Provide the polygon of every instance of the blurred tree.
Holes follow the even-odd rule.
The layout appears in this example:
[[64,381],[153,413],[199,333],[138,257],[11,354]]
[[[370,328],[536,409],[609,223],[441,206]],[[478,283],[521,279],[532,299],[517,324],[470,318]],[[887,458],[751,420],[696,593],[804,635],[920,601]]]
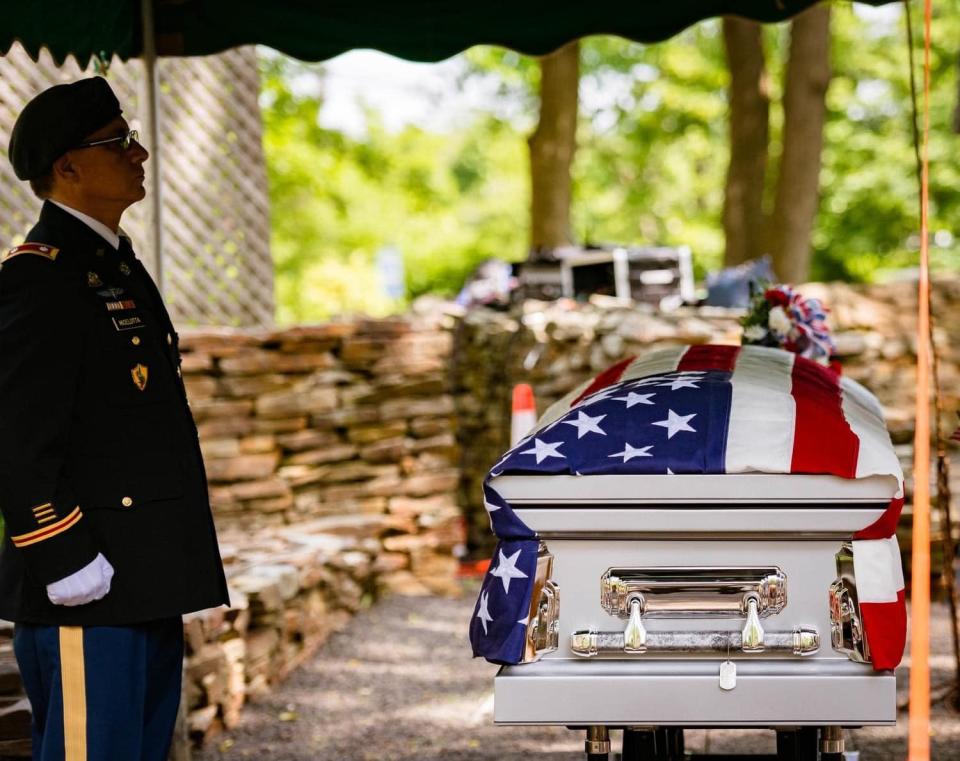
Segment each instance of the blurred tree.
[[531,185],[531,227],[530,258],[535,259],[557,247],[570,244],[571,167],[576,149],[576,135],[578,116],[579,61],[580,50],[578,41],[574,41],[539,59],[540,69],[540,103],[538,125],[529,140]]
[[783,152],[780,159],[775,198],[767,238],[775,272],[782,281],[796,283],[808,280],[811,249],[810,236],[817,212],[819,200],[821,157],[826,106],[825,98],[830,79],[830,5],[821,3],[803,12],[790,23],[790,43],[783,100]]
[[830,79],[830,7],[822,3],[800,14],[790,24],[790,40],[783,101],[782,153],[779,161],[772,214],[764,214],[763,205],[769,147],[769,95],[761,25],[732,17],[723,19],[724,39],[730,73],[729,100],[730,150],[723,218],[726,242],[724,264],[731,267],[769,252],[777,277],[788,282],[802,282],[808,278],[811,249],[811,233],[819,203],[819,179],[826,107],[825,98]]
[[[577,147],[572,169],[571,236],[574,241],[588,243],[691,245],[696,253],[695,263],[700,273],[720,262],[723,239],[717,210],[723,198],[722,180],[725,161],[725,68],[718,21],[694,26],[666,43],[647,46],[613,37],[591,37],[580,41],[580,94]],[[539,86],[537,60],[508,50],[487,47],[470,49],[464,56],[470,67],[464,77],[485,78],[499,82],[498,97],[516,104],[516,110],[536,114]]]
[[732,16],[722,20],[725,48],[730,75],[729,105],[730,156],[724,196],[723,223],[725,238],[724,265],[734,266],[764,255],[763,236],[757,234],[760,221],[764,219],[763,202],[769,145],[769,85],[763,46],[763,33],[761,25],[755,22]]

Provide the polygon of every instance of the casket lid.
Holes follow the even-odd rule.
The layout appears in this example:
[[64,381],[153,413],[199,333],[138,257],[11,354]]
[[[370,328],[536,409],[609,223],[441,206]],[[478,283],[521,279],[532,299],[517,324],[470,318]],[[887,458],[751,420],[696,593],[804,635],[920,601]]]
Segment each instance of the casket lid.
[[591,505],[606,504],[648,506],[690,504],[716,505],[721,504],[798,504],[879,503],[886,506],[897,493],[899,485],[896,477],[879,475],[856,479],[848,479],[827,475],[748,473],[744,474],[610,475],[573,476],[569,475],[504,475],[491,479],[490,483],[511,505],[529,507],[556,505]]

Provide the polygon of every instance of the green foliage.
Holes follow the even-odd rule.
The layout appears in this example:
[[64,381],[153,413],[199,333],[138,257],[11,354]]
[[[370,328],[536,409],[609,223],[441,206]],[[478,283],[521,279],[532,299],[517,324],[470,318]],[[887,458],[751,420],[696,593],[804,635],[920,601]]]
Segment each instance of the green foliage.
[[[834,76],[828,95],[828,118],[825,135],[821,206],[813,239],[814,255],[812,276],[819,279],[869,280],[889,270],[917,264],[919,192],[912,132],[908,53],[904,20],[870,35],[848,5],[836,5],[832,23]],[[955,157],[958,139],[951,129],[952,110],[957,106],[956,69],[960,34],[960,4],[955,0],[940,3],[933,27],[930,154],[931,230],[945,245],[931,247],[933,265],[960,270],[960,251],[943,236],[944,230],[957,234],[956,221],[960,215],[960,175]],[[920,5],[914,4],[916,78],[922,100],[922,17]]]
[[270,186],[273,257],[275,265],[279,323],[314,321],[349,312],[384,314],[402,307],[383,295],[374,264],[377,250],[395,244],[404,256],[409,296],[430,292],[454,295],[467,275],[483,260],[491,257],[522,258],[528,223],[526,211],[526,155],[516,133],[494,117],[480,119],[459,133],[443,135],[408,127],[393,135],[379,125],[375,114],[369,114],[367,135],[360,141],[318,125],[320,98],[310,94],[295,94],[291,82],[317,77],[317,68],[275,57],[263,58],[264,141]]
[[586,241],[665,245],[691,245],[699,273],[720,263],[724,243],[719,223],[726,165],[725,66],[718,22],[707,22],[681,34],[665,45],[643,46],[608,38],[592,39],[585,47],[585,59],[615,61],[615,65],[584,72],[597,89],[615,78],[629,77],[632,81],[627,95],[619,99],[615,109],[591,112],[585,107],[580,132],[582,147],[575,166],[573,219],[577,236]]
[[[744,337],[743,342],[746,346],[748,341],[754,344],[773,346],[780,346],[770,334],[770,313],[775,304],[766,297],[766,291],[775,284],[767,282],[760,282],[755,285],[751,284],[753,291],[751,295],[749,307],[746,314],[740,318],[739,323],[744,329]],[[751,329],[757,334],[751,337]]]
[[[526,140],[537,119],[539,69],[534,59],[501,49],[485,47],[467,51],[461,86],[482,78],[493,84],[490,110],[454,132],[434,133],[411,125],[396,133],[383,128],[375,112],[368,112],[367,134],[360,140],[319,126],[323,69],[274,56],[263,57],[263,105],[280,322],[309,321],[356,310],[379,315],[403,307],[382,295],[373,261],[381,246],[397,245],[405,259],[408,296],[429,292],[453,295],[471,270],[485,258],[524,259],[528,237],[529,172]],[[581,118],[573,181],[573,233],[578,241],[692,246],[698,275],[721,264],[723,248],[721,216],[727,159],[727,73],[719,20],[698,24],[665,43],[645,46],[610,37],[589,38],[581,44]],[[814,232],[812,278],[870,280],[883,270],[915,265],[918,224],[916,174],[911,132],[907,53],[903,20],[868,24],[846,4],[834,4],[832,62],[834,76],[828,95],[819,214]],[[931,112],[931,228],[941,246],[931,249],[935,265],[960,269],[955,226],[960,214],[960,167],[956,160],[958,138],[949,127],[957,98],[957,57],[960,46],[960,0],[942,0],[935,15]],[[767,194],[771,198],[783,118],[779,102],[789,25],[764,30],[771,85],[771,158]]]

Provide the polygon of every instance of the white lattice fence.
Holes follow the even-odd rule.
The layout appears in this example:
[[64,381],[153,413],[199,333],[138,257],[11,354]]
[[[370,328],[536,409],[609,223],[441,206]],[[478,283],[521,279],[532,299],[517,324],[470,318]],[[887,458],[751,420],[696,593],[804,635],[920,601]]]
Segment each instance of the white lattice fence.
[[[163,285],[173,318],[181,325],[270,326],[274,315],[273,272],[269,248],[269,211],[258,98],[259,80],[255,49],[244,48],[209,57],[159,60],[163,221]],[[6,56],[0,57],[0,145],[5,153],[14,120],[25,102],[43,87],[94,73],[81,71],[72,59],[58,68],[46,51],[36,63],[16,44]],[[20,242],[36,217],[40,204],[26,184],[17,180],[6,158],[0,156],[0,248]],[[107,77],[120,98],[126,118],[134,121],[147,110],[142,104],[144,67],[140,61],[112,62]],[[150,196],[125,214],[123,223],[142,259],[150,266],[155,260],[148,229]]]

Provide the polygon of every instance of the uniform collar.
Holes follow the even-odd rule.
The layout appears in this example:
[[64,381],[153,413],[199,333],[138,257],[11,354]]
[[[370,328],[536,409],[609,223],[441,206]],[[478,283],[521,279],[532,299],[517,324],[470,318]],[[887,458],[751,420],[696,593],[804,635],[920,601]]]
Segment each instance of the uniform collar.
[[118,250],[120,243],[120,235],[102,223],[88,215],[72,208],[64,204],[52,199],[48,199],[50,203],[61,209],[86,225],[112,246],[114,250]]

